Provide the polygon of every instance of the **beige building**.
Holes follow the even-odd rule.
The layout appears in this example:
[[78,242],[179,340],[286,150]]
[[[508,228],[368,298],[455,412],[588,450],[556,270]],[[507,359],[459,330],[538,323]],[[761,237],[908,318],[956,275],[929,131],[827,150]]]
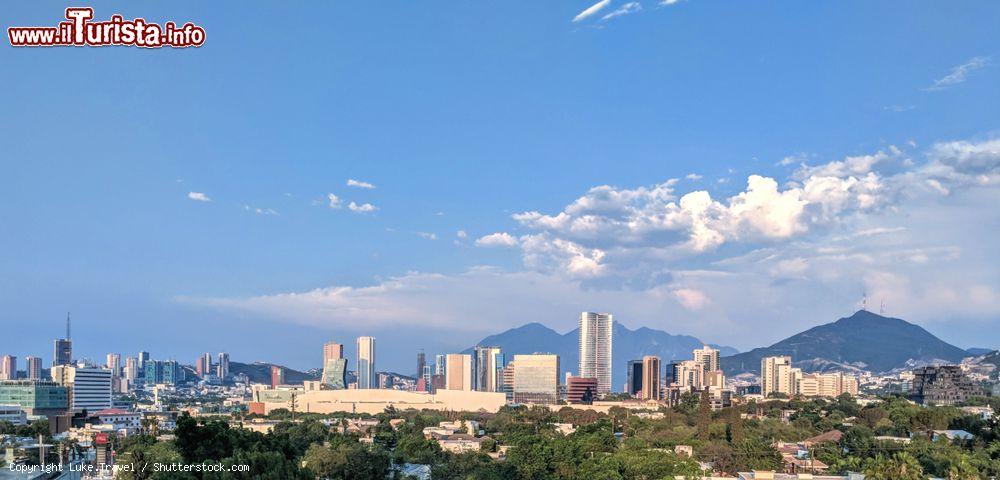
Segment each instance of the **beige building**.
[[254,400],[263,404],[265,414],[277,408],[291,409],[293,397],[296,412],[327,413],[343,412],[376,414],[381,413],[390,406],[398,410],[413,409],[422,410],[484,412],[495,413],[507,403],[503,393],[489,392],[441,390],[431,393],[386,389],[338,390],[316,390],[312,391],[259,389],[254,391]]
[[709,387],[715,387],[720,389],[725,387],[725,376],[722,370],[715,370],[711,371],[706,371],[704,375],[704,386]]
[[446,358],[445,381],[445,389],[450,390],[460,390],[469,391],[473,390],[473,378],[472,359],[471,355],[463,354],[447,354]]
[[764,357],[761,362],[761,393],[765,398],[772,393],[780,393],[788,396],[792,396],[798,394],[798,385],[802,375],[801,369],[791,368],[791,356],[773,356],[771,357]]
[[514,355],[514,371],[513,402],[520,403],[550,404],[558,402],[558,394],[560,363],[558,355],[552,354],[533,354],[529,355]]
[[802,374],[797,386],[797,394],[809,397],[836,397],[844,393],[856,396],[858,392],[858,382],[856,377],[837,372],[838,373]]
[[710,372],[720,370],[720,350],[712,348],[708,346],[703,346],[703,348],[693,350],[693,360],[701,364],[706,372]]
[[640,398],[643,400],[660,400],[661,396],[660,372],[661,372],[659,356],[643,356],[643,365],[642,386]]
[[705,372],[703,365],[695,360],[690,360],[674,363],[674,386],[683,387],[690,387],[699,390],[703,388],[705,384],[704,380]]

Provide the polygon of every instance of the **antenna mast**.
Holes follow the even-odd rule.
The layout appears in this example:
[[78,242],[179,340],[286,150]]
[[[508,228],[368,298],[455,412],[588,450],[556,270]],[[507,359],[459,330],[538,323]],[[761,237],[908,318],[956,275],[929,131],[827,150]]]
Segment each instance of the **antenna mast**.
[[880,310],[879,314],[882,315],[884,315],[885,314],[886,306],[885,298],[883,296],[881,300]]
[[66,340],[70,340],[70,333],[71,335],[70,326],[70,312],[67,312],[66,325]]

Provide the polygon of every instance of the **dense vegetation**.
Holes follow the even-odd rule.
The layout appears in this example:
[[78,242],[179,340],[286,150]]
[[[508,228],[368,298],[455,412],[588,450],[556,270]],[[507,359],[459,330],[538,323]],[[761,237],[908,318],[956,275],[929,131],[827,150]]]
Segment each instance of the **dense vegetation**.
[[[394,478],[393,466],[407,463],[431,465],[434,479],[656,479],[700,473],[698,462],[710,462],[719,470],[730,473],[752,469],[782,469],[781,457],[773,446],[775,441],[799,441],[835,429],[845,433],[839,442],[818,443],[812,450],[814,457],[830,465],[832,472],[862,471],[874,479],[917,479],[930,475],[959,480],[1000,474],[1000,428],[995,421],[986,422],[952,407],[924,408],[894,397],[863,407],[846,396],[830,401],[797,399],[750,404],[713,412],[696,396],[687,396],[679,407],[661,410],[662,418],[646,418],[628,410],[613,408],[608,415],[566,407],[554,413],[542,408],[506,408],[496,414],[444,414],[440,412],[387,411],[374,417],[379,423],[369,431],[371,442],[362,442],[357,434],[339,434],[342,418],[322,423],[327,417],[313,414],[280,423],[267,435],[233,427],[220,419],[200,420],[184,415],[178,421],[173,440],[159,441],[148,435],[131,436],[119,447],[119,463],[136,463],[138,473],[129,473],[124,478],[260,479],[329,478],[333,479]],[[442,451],[435,441],[423,438],[422,428],[453,419],[478,420],[487,437],[480,452],[457,455]],[[141,472],[142,465],[154,462],[237,465],[251,465],[250,472]],[[973,441],[930,440],[928,430],[963,429],[976,435]],[[568,436],[557,433],[553,423],[573,423],[578,429]],[[692,445],[694,459],[673,454],[675,445]],[[487,454],[507,445],[507,460],[496,461]],[[908,443],[878,440],[877,436],[912,437]],[[275,411],[270,417],[284,421],[291,415],[288,411]],[[393,429],[388,420],[402,418],[405,422]]]

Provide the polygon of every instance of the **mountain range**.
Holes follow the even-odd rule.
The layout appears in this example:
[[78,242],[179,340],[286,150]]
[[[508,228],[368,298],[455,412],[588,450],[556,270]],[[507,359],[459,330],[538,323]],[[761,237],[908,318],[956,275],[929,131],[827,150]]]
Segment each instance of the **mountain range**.
[[[657,355],[665,362],[674,359],[690,359],[694,349],[707,345],[695,337],[684,335],[674,335],[658,330],[642,327],[632,330],[619,323],[614,324],[612,353],[613,357],[612,390],[620,391],[626,382],[627,364],[629,360],[640,359],[645,355]],[[539,323],[530,323],[483,339],[476,345],[500,346],[509,362],[515,354],[552,353],[559,355],[560,359],[561,378],[568,372],[574,373],[578,370],[579,354],[578,346],[579,336],[579,329],[561,334]],[[711,345],[715,348],[719,348],[722,355],[733,355],[739,351],[730,347]],[[472,353],[474,348],[470,348],[461,353]]]
[[768,346],[721,358],[722,367],[727,375],[746,373],[759,374],[761,358],[768,356],[789,355],[793,358],[793,365],[807,372],[828,371],[868,371],[878,373],[935,363],[956,363],[971,355],[964,350],[940,340],[923,328],[901,319],[887,317],[864,310],[860,310],[849,317],[814,327]]

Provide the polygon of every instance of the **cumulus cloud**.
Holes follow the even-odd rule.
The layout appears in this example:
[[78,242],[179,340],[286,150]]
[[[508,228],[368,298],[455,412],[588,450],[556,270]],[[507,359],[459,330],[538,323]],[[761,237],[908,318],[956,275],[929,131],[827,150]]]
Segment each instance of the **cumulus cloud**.
[[188,192],[187,197],[192,200],[202,202],[210,202],[211,198],[204,193],[191,191],[192,192]]
[[374,184],[368,182],[352,179],[348,179],[346,183],[347,186],[365,189],[374,189],[376,188]]
[[358,204],[352,201],[348,205],[348,209],[353,212],[360,213],[367,213],[375,211],[379,209],[375,206],[369,203]]
[[[475,242],[476,246],[487,247],[512,247],[518,244],[518,240],[511,235],[505,232],[498,232],[478,238]],[[465,238],[464,236],[460,235],[460,238]],[[461,232],[459,233],[463,234],[466,232]]]
[[620,7],[605,15],[600,20],[605,21],[618,17],[623,16],[641,11],[642,7],[640,3],[634,1],[632,2],[628,2],[624,4]]
[[327,196],[329,208],[334,209],[338,209],[342,208],[342,200],[336,195],[330,192]]
[[468,233],[464,230],[458,230],[456,233],[456,237],[463,240],[468,238]]
[[579,13],[572,19],[572,22],[579,22],[588,18],[596,14],[603,9],[609,5],[611,0],[601,0],[596,3],[590,6]]
[[937,80],[929,87],[926,90],[932,91],[945,89],[958,84],[964,83],[967,79],[970,73],[985,67],[989,64],[989,57],[975,57],[963,64],[953,67],[951,71],[945,76]]
[[416,232],[417,235],[422,238],[429,240],[437,240],[438,236],[436,234],[428,232]]
[[309,291],[240,298],[187,299],[204,305],[332,327],[366,322],[480,330],[492,333],[533,320],[569,329],[578,310],[590,308],[612,311],[628,326],[646,325],[745,348],[767,344],[816,324],[848,315],[858,307],[863,288],[875,300],[886,299],[887,313],[921,323],[935,333],[979,338],[977,332],[1000,315],[1000,279],[995,241],[1000,192],[1000,140],[990,139],[940,141],[917,153],[893,148],[812,165],[804,162],[785,179],[749,174],[743,190],[724,197],[701,190],[678,192],[676,179],[637,187],[595,186],[554,213],[528,210],[511,216],[521,235],[501,232],[477,238],[476,245],[508,247],[519,255],[524,266],[513,271],[479,268],[458,274],[409,274],[365,287],[336,286]]

